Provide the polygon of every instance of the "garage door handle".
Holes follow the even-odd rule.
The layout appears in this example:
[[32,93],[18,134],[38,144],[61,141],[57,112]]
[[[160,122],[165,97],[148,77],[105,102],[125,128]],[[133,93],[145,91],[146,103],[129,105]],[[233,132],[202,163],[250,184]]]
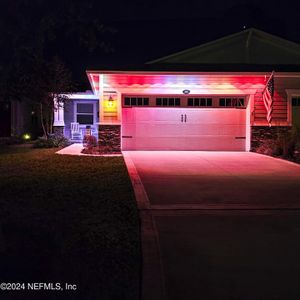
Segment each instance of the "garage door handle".
[[181,114],[181,122],[183,122],[183,114]]
[[187,122],[187,115],[185,113],[185,122]]

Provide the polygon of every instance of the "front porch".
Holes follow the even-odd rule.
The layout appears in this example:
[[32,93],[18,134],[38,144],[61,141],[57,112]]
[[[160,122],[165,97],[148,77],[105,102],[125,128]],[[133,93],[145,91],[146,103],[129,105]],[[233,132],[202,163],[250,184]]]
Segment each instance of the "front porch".
[[87,91],[84,93],[77,93],[69,96],[69,100],[63,105],[61,104],[56,106],[54,113],[54,121],[53,125],[56,132],[58,132],[68,138],[71,142],[76,143],[82,143],[83,137],[87,134],[95,136],[98,140],[99,109],[99,100],[98,96],[93,94],[92,91]]

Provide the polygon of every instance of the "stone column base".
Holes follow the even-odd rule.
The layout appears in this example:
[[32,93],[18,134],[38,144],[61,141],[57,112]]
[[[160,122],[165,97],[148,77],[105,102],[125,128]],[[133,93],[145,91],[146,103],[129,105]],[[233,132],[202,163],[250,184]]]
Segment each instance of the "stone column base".
[[53,132],[55,136],[64,136],[64,126],[54,126],[53,128]]
[[98,143],[100,152],[105,153],[120,153],[121,151],[121,125],[99,125],[98,132]]

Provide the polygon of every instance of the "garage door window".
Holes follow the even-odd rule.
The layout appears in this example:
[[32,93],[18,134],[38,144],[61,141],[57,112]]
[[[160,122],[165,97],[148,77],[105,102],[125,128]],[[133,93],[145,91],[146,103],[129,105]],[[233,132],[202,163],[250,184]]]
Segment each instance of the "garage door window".
[[211,107],[212,105],[212,98],[188,98],[188,106],[197,107]]
[[181,104],[180,98],[156,98],[156,106],[180,106],[180,102]]
[[245,98],[220,98],[219,101],[219,106],[222,107],[244,107],[245,102],[244,99]]
[[139,97],[125,97],[124,100],[124,106],[149,106],[149,98]]

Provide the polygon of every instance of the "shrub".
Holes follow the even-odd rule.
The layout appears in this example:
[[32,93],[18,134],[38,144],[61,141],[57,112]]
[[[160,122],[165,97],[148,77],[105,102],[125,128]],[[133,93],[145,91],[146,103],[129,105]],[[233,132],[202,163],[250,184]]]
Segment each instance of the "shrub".
[[282,155],[282,149],[278,143],[279,142],[269,139],[261,143],[257,149],[256,150],[257,153],[273,156],[278,156]]
[[258,153],[274,156],[281,156],[287,158],[293,158],[299,150],[297,149],[300,149],[300,130],[296,128],[295,128],[289,133],[279,133],[277,134],[277,138],[276,140],[268,139],[261,143],[259,147],[256,150],[257,154]]
[[295,151],[300,152],[300,141],[297,141],[295,145]]
[[293,127],[292,132],[291,134],[295,144],[295,148],[296,150],[300,150],[300,128],[298,127]]
[[65,137],[61,135],[55,135],[51,137],[50,138],[50,139],[52,142],[55,148],[56,147],[65,147],[71,144],[69,140]]
[[83,144],[84,148],[91,149],[92,149],[92,148],[97,146],[97,140],[95,136],[89,135],[85,135],[83,139]]
[[52,146],[48,140],[49,139],[47,139],[43,137],[38,137],[36,141],[34,142],[33,146],[36,148],[51,148]]
[[59,135],[52,135],[47,138],[41,137],[36,140],[34,144],[34,147],[37,148],[52,148],[65,147],[69,145],[70,145],[70,143],[68,139],[63,136]]

